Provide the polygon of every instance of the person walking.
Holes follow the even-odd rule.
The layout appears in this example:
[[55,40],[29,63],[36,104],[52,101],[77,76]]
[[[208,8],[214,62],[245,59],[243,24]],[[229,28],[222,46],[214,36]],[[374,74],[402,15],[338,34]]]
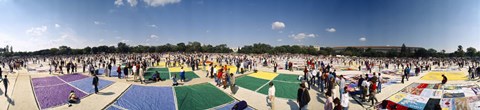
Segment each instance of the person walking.
[[4,86],[5,90],[5,91],[4,95],[7,96],[8,86],[9,83],[10,85],[9,79],[8,81],[7,75],[5,75],[2,81],[3,81]]
[[310,96],[308,91],[305,85],[306,84],[302,82],[300,85],[300,87],[297,92],[297,101],[299,105],[299,110],[304,110],[308,108],[308,104],[310,100]]
[[270,105],[270,109],[273,110],[274,110],[275,106],[274,107],[275,103],[275,87],[273,83],[274,82],[271,82],[269,83],[270,87],[268,91],[268,101],[271,103],[269,103]]
[[99,93],[98,92],[98,87],[99,79],[95,73],[93,76],[93,80],[92,85],[94,86],[95,94]]

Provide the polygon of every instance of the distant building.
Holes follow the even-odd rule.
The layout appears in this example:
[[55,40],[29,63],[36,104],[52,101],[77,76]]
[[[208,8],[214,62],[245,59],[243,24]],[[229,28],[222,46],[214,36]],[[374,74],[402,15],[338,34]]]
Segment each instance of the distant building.
[[237,51],[238,53],[239,48],[230,48],[232,51],[236,53]]
[[[343,51],[347,48],[350,47],[354,48],[361,49],[365,50],[369,48],[373,50],[372,51],[382,52],[387,53],[389,51],[394,50],[398,52],[402,51],[401,50],[401,46],[341,46],[337,47],[332,47],[332,48],[335,52],[339,52]],[[415,52],[413,51],[423,48],[421,47],[405,47],[412,52]]]
[[319,51],[321,47],[319,46],[314,46],[314,48],[318,51]]

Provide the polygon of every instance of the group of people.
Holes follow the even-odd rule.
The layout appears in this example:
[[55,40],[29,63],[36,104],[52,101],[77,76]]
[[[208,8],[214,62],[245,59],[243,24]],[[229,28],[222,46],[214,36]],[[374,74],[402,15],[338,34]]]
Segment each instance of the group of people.
[[7,96],[8,92],[8,86],[10,83],[8,77],[7,79],[7,75],[4,75],[4,77],[2,77],[3,75],[2,67],[0,67],[0,82],[3,82],[4,88],[5,89],[3,93],[4,93],[4,96]]
[[[83,68],[83,72],[88,72],[98,79],[96,70],[100,68],[105,68],[105,76],[110,77],[113,70],[118,73],[116,77],[121,78],[129,79],[128,76],[133,75],[133,80],[144,84],[146,80],[163,81],[158,71],[154,73],[152,79],[145,79],[143,73],[150,67],[160,66],[164,62],[164,67],[181,67],[178,79],[176,73],[169,77],[173,80],[173,86],[180,84],[176,81],[187,82],[185,68],[192,68],[193,71],[200,70],[207,72],[206,77],[210,77],[214,79],[216,85],[225,89],[229,87],[233,92],[235,88],[235,75],[257,70],[257,65],[273,68],[273,72],[277,72],[281,68],[292,71],[303,68],[302,82],[299,86],[297,101],[301,108],[306,108],[310,99],[308,92],[314,86],[326,96],[326,103],[325,110],[335,109],[336,110],[349,108],[349,91],[347,87],[345,76],[337,74],[338,65],[353,66],[355,69],[358,65],[358,70],[373,74],[373,77],[368,77],[366,74],[361,76],[356,85],[360,88],[361,101],[369,101],[373,105],[378,102],[375,95],[381,92],[382,81],[381,72],[382,69],[398,69],[403,71],[402,78],[402,84],[404,79],[409,80],[410,71],[414,71],[417,76],[422,70],[431,70],[433,65],[442,67],[455,65],[461,67],[465,65],[469,65],[469,71],[471,78],[480,77],[480,68],[478,61],[467,59],[453,59],[431,58],[426,59],[412,58],[372,58],[350,57],[331,57],[304,55],[270,55],[220,54],[198,53],[191,54],[181,53],[144,53],[142,54],[107,54],[85,55],[59,56],[40,56],[21,58],[2,60],[0,63],[3,67],[8,66],[11,71],[20,67],[26,67],[28,62],[40,63],[45,62],[49,63],[50,69],[50,73],[55,70],[63,75],[64,67],[67,73],[72,73],[77,72],[77,68]],[[275,102],[274,94],[275,90],[273,82],[270,85],[273,90],[269,90],[268,100]],[[339,87],[337,98],[333,98],[335,86]],[[228,65],[232,65],[236,67],[236,71],[231,71]],[[3,81],[7,89],[6,75]],[[75,99],[74,91],[71,99]],[[2,72],[0,67],[0,78]],[[281,63],[280,66],[277,62]]]

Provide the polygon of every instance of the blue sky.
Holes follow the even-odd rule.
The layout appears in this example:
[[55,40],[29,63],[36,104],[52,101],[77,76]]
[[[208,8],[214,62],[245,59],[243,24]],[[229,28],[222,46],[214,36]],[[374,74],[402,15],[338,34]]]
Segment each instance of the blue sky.
[[458,45],[480,48],[480,0],[474,0],[0,0],[0,46],[13,45],[15,51],[29,51],[50,48],[65,45],[75,48],[82,48],[86,46],[115,45],[119,42],[125,42],[130,45],[162,45],[168,43],[175,44],[181,42],[198,41],[204,44],[226,44],[231,47],[236,47],[260,42],[275,45],[294,45],[292,44],[327,46],[387,45],[398,46],[404,43],[408,46],[416,46],[454,51]]

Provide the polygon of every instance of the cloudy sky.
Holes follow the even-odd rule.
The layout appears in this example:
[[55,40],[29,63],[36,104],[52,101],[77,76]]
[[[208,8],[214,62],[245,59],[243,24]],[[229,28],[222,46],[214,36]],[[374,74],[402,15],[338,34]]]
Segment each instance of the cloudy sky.
[[294,44],[328,46],[387,45],[400,45],[404,43],[408,46],[416,46],[454,51],[458,45],[480,48],[480,0],[0,0],[0,46],[13,45],[15,51],[30,51],[56,47],[64,45],[76,48],[82,48],[86,46],[115,45],[119,42],[125,42],[130,45],[160,45],[168,43],[175,44],[179,42],[198,41],[205,44],[228,44],[231,48],[260,42],[275,45],[289,45]]

